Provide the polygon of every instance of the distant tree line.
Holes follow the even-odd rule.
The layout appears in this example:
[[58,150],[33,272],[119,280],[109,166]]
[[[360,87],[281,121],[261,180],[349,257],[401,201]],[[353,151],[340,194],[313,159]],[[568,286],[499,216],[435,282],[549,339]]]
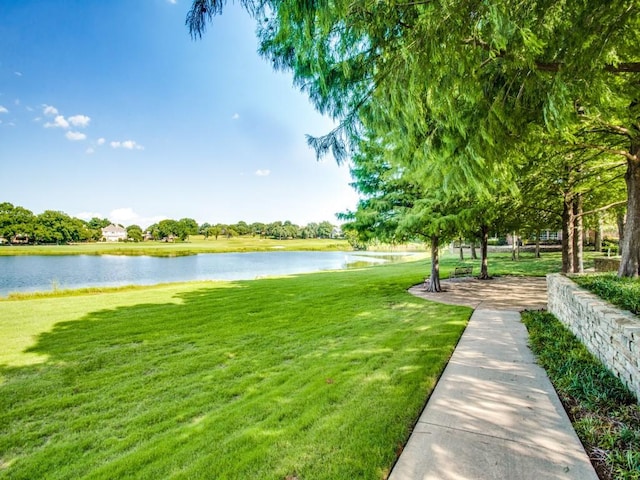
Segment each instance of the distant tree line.
[[89,221],[74,218],[61,211],[47,210],[37,215],[24,207],[12,205],[10,202],[0,203],[0,238],[9,243],[51,243],[55,244],[90,241],[96,241],[102,238],[102,228],[112,223],[106,219],[93,218]]
[[305,226],[300,226],[288,221],[278,221],[270,223],[255,222],[250,224],[243,221],[233,224],[211,224],[206,222],[199,226],[194,219],[185,218],[178,221],[167,219],[152,225],[147,229],[147,236],[158,241],[172,237],[186,240],[191,235],[201,235],[208,239],[229,238],[241,236],[249,236],[282,240],[298,238],[302,239],[313,238],[333,238],[337,228],[329,222],[311,223]]
[[[0,204],[0,241],[4,243],[19,244],[32,244],[36,243],[57,244],[97,241],[102,240],[102,229],[113,223],[108,219],[95,217],[87,221],[69,216],[64,212],[49,210],[37,215],[23,207],[4,202]],[[233,237],[250,235],[282,240],[292,238],[332,238],[336,229],[330,222],[311,223],[303,227],[294,224],[289,221],[281,222],[248,224],[243,221],[229,225],[220,223],[213,225],[206,223],[199,225],[194,219],[184,218],[179,220],[166,219],[152,225],[144,232],[139,225],[131,225],[126,228],[129,240],[134,241],[175,239],[186,240],[192,235],[202,235],[206,238]]]

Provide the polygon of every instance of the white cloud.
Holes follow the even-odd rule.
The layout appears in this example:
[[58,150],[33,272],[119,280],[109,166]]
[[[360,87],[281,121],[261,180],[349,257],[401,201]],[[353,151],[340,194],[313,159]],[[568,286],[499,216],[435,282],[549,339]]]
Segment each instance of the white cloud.
[[87,149],[85,153],[88,154],[92,154],[96,151],[91,147],[87,148]]
[[0,113],[7,113],[10,111],[7,108],[1,105],[0,106]]
[[21,76],[24,74],[20,73],[22,72],[16,71],[13,73],[17,76]]
[[255,175],[260,176],[267,176],[271,174],[270,170],[266,169],[258,169],[257,171],[256,169]]
[[174,6],[177,2],[177,0],[166,0],[169,2],[167,3],[174,4]]
[[80,132],[68,131],[65,135],[68,140],[74,141],[85,140],[87,136],[86,135],[86,134]]
[[90,117],[83,115],[75,115],[73,116],[68,118],[69,123],[74,126],[83,128],[88,126],[90,122]]
[[128,140],[123,142],[122,143],[123,148],[130,149],[139,149],[143,148],[134,141]]
[[65,129],[69,127],[69,122],[61,115],[57,115],[54,119],[53,123],[49,122],[45,123],[44,127],[47,128],[65,128]]
[[51,116],[58,115],[58,111],[55,107],[48,105],[44,104],[43,107],[43,114]]
[[108,218],[113,222],[129,226],[127,225],[138,224],[143,230],[152,224],[168,218],[169,217],[163,216],[143,217],[132,209],[131,207],[125,207],[123,208],[119,208],[111,211]]
[[98,145],[100,146],[104,144],[106,140],[103,138],[98,138],[97,142],[97,146]]
[[[91,120],[89,116],[83,115],[75,115],[70,117],[66,119],[63,115],[56,115],[53,122],[47,122],[43,127],[50,128],[62,128],[67,129],[72,125],[76,127],[83,128],[88,126]],[[51,114],[52,111],[58,112],[54,107],[46,107],[44,110],[45,114]]]
[[134,141],[132,140],[127,140],[125,141],[114,141],[110,142],[110,146],[115,149],[120,148],[122,148],[132,150],[136,149],[137,150],[142,150],[145,148]]
[[121,224],[129,223],[138,219],[139,215],[130,207],[120,208],[111,211],[109,215],[110,220],[114,221]]
[[232,117],[233,120],[238,120],[240,117],[241,116],[237,113],[235,113]]

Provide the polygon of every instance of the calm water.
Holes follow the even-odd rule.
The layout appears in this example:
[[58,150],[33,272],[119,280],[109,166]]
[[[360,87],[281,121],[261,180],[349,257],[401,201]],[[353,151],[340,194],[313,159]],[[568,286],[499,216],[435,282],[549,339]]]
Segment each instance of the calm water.
[[251,253],[233,253],[205,254],[168,258],[141,256],[95,256],[81,255],[59,256],[0,256],[0,296],[6,296],[12,292],[49,291],[55,289],[67,289],[129,285],[147,285],[161,283],[200,280],[243,280],[266,276],[281,275],[347,268],[351,264],[364,262],[371,263],[380,263],[411,254],[361,252],[255,252]]

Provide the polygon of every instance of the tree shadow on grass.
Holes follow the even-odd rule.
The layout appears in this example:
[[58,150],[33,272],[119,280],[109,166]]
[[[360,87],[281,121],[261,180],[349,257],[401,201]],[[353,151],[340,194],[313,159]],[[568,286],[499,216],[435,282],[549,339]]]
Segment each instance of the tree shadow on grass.
[[[335,455],[337,464],[351,462],[342,456],[357,454],[343,445],[345,436],[340,429],[393,430],[396,437],[405,433],[412,420],[405,417],[405,398],[424,386],[424,354],[450,350],[461,332],[460,311],[452,307],[415,308],[414,301],[393,286],[371,288],[365,281],[340,296],[326,287],[339,277],[328,276],[317,284],[300,286],[296,278],[231,283],[228,288],[200,288],[180,293],[161,303],[143,303],[93,312],[80,319],[56,324],[51,332],[42,333],[29,352],[48,356],[45,364],[0,368],[5,381],[0,387],[0,422],[7,427],[0,436],[0,477],[5,470],[12,478],[79,478],[89,473],[96,478],[163,478],[179,472],[233,478],[284,478],[295,463],[300,474],[305,463],[322,463],[327,455]],[[394,439],[380,461],[379,444],[356,447],[365,460],[376,452],[378,463],[391,464],[397,443]],[[389,379],[389,400],[376,392],[385,385],[370,379]],[[370,411],[383,410],[390,403],[400,409],[371,419]],[[439,321],[420,319],[430,310]],[[362,475],[359,465],[347,475]],[[430,333],[434,344],[422,345]]]

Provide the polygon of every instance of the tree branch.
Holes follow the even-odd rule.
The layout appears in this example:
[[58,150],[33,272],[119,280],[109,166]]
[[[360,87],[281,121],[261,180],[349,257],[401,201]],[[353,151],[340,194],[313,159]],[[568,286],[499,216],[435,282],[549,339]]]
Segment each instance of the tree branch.
[[590,211],[584,212],[578,214],[574,214],[574,217],[579,217],[607,210],[610,208],[620,205],[626,204],[628,202],[625,200],[621,201],[620,201],[612,203],[603,207],[598,208]]
[[630,137],[630,132],[628,128],[614,125],[606,124],[601,128],[595,128],[581,131],[579,134],[600,133],[604,133],[617,135],[624,136],[628,138]]
[[588,144],[580,144],[582,147],[587,148],[599,150],[603,152],[609,153],[615,155],[619,155],[624,157],[631,161],[638,161],[638,156],[630,153],[629,151],[620,149],[621,150],[609,148],[598,145]]

